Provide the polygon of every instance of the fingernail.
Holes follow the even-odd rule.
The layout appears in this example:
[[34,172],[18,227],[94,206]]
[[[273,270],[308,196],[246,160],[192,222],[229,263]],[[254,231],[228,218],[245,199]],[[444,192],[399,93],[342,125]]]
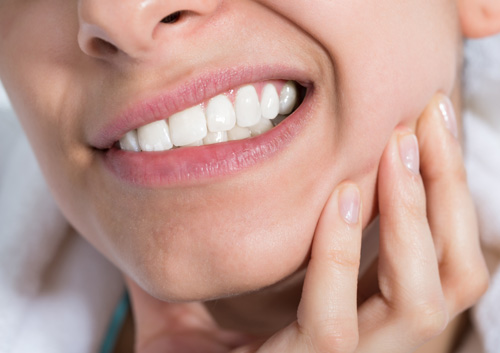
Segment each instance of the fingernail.
[[439,103],[439,108],[441,115],[443,118],[446,126],[451,133],[458,139],[458,130],[456,116],[453,106],[450,100],[447,96],[442,96],[442,97]]
[[419,173],[419,166],[420,162],[419,157],[419,148],[417,139],[414,134],[407,134],[399,138],[399,144],[400,156],[402,161],[406,168],[416,175],[420,174]]
[[339,199],[339,210],[340,214],[346,223],[351,224],[356,224],[359,218],[360,200],[360,196],[359,191],[356,186],[351,185],[347,185],[340,190]]

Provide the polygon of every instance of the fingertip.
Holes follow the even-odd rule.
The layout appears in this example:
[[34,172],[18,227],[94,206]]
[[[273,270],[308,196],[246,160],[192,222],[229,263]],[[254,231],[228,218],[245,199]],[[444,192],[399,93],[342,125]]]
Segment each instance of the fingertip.
[[343,181],[335,187],[326,203],[319,221],[320,229],[327,224],[330,228],[334,224],[339,224],[339,220],[349,226],[355,226],[360,222],[361,214],[362,202],[359,188],[356,184],[350,181]]
[[342,322],[342,337],[346,337],[347,332],[357,329],[357,321],[356,292],[360,258],[362,233],[361,228],[361,206],[362,202],[359,188],[353,182],[343,182],[336,186],[326,203],[318,223],[312,244],[311,259],[308,265],[304,284],[302,297],[298,311],[298,322],[305,332],[309,333],[317,339],[329,340],[331,329],[338,322]]
[[[362,202],[359,189],[356,184],[349,182],[341,182],[333,191],[322,212],[315,232],[311,257],[313,258],[325,260],[328,262],[333,258],[337,259],[336,262],[354,263],[359,255],[361,240],[361,216]],[[340,261],[339,258],[350,259],[350,261]]]
[[446,135],[451,135],[454,140],[458,141],[458,127],[457,116],[453,104],[448,96],[438,91],[433,97],[420,117],[417,126],[417,135],[421,138],[426,137],[430,132],[434,133],[437,132],[442,138]]
[[379,210],[381,217],[381,224],[390,224],[394,225],[411,215],[413,221],[425,218],[425,197],[424,188],[420,172],[420,153],[418,139],[410,130],[404,129],[397,129],[393,134],[380,163],[378,179],[378,200]]
[[420,168],[421,162],[419,140],[415,134],[410,129],[398,128],[393,132],[390,140],[387,145],[380,162],[379,170],[378,187],[382,189],[382,193],[387,190],[397,188],[398,185],[408,185],[408,182],[414,181],[420,179]]
[[444,123],[449,132],[458,140],[458,127],[456,115],[453,105],[450,99],[446,95],[442,94],[437,95],[438,104],[438,108]]
[[433,98],[419,120],[417,127],[417,135],[419,140],[420,146],[422,169],[422,175],[426,181],[442,178],[445,175],[452,177],[461,176],[464,172],[462,151],[458,137],[458,125],[456,115],[452,103],[448,97],[442,93],[437,93]]
[[420,166],[420,162],[419,147],[417,137],[412,133],[405,134],[398,135],[398,141],[399,153],[401,160],[402,164],[414,175],[419,175]]
[[358,223],[360,218],[361,206],[361,200],[360,193],[358,187],[354,184],[350,183],[346,183],[339,187],[338,203],[338,207],[340,215],[345,222],[350,225],[354,225]]

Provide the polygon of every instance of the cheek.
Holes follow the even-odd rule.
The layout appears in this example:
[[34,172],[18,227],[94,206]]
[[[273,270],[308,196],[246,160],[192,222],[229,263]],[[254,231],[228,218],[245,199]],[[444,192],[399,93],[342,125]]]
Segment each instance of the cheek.
[[344,177],[359,183],[363,189],[365,225],[376,211],[375,203],[377,169],[380,157],[395,127],[402,124],[413,129],[420,114],[435,93],[439,91],[450,94],[455,86],[458,72],[458,56],[461,39],[455,3],[448,0],[427,1],[415,0],[396,2],[391,0],[316,2],[301,0],[286,2],[273,0],[260,1],[284,14],[322,44],[329,56],[334,71],[335,93],[331,98],[336,100],[335,137],[336,164],[330,167],[333,176],[338,165],[343,165],[348,172]]
[[374,140],[382,133],[386,139],[396,125],[401,124],[413,127],[419,115],[435,93],[441,91],[450,95],[457,79],[458,67],[458,50],[460,39],[458,35],[458,26],[453,16],[454,9],[446,1],[435,1],[424,4],[420,1],[408,1],[395,6],[392,11],[399,12],[399,16],[387,17],[382,14],[388,13],[390,4],[395,2],[379,1],[365,20],[362,30],[352,31],[348,41],[332,49],[332,56],[336,62],[339,83],[343,92],[341,107],[345,108],[341,114],[346,115],[363,126],[362,137],[367,138],[371,135]]
[[360,147],[368,147],[366,141],[379,138],[376,134],[383,133],[382,140],[386,139],[391,130],[400,123],[410,126],[414,125],[416,119],[434,93],[441,91],[450,95],[457,76],[459,47],[461,42],[456,4],[449,0],[439,0],[423,2],[419,0],[396,2],[392,0],[381,0],[359,1],[343,0],[332,2],[299,0],[287,3],[274,0],[260,0],[268,5],[279,10],[321,43],[328,52],[335,72],[338,114],[340,118],[340,134],[347,136],[349,130],[357,132],[355,138]]
[[[77,212],[83,213],[81,207],[86,197],[85,193],[77,194],[75,190],[84,189],[86,184],[82,171],[90,164],[92,157],[84,145],[74,142],[81,140],[81,122],[75,118],[82,115],[82,108],[88,100],[83,86],[85,74],[85,69],[80,50],[75,39],[78,29],[76,1],[53,0],[37,1],[27,1],[7,0],[0,4],[0,52],[6,55],[0,55],[0,76],[9,94],[10,99],[27,135],[51,189],[64,213],[73,212],[68,210],[78,209]],[[72,165],[82,166],[81,170],[76,171]]]
[[[329,50],[335,70],[337,88],[339,132],[340,140],[336,147],[343,164],[351,166],[349,178],[362,185],[365,222],[377,213],[376,200],[376,182],[379,160],[394,129],[400,124],[414,129],[419,116],[434,94],[439,91],[451,95],[458,76],[460,38],[453,8],[449,2],[439,1],[425,3],[408,1],[400,4],[393,11],[400,11],[400,17],[384,18],[383,14],[390,13],[387,0],[364,4],[365,8],[374,7],[368,12],[359,11],[341,14],[338,19],[338,31],[333,30],[326,44]],[[361,19],[355,27],[354,21],[344,20],[356,15]]]
[[[396,4],[392,1],[357,2],[340,10],[334,21],[336,25],[328,39],[323,31],[318,33],[329,51],[335,68],[336,82],[339,91],[338,100],[339,132],[343,139],[338,148],[343,151],[341,155],[347,156],[361,165],[375,167],[390,136],[397,125],[405,125],[413,129],[419,116],[433,95],[439,91],[450,95],[456,84],[459,66],[458,57],[460,42],[456,12],[450,1],[435,1],[431,2],[407,1]],[[355,16],[358,20],[352,21]]]
[[82,71],[82,63],[79,49],[75,40],[78,29],[76,1],[51,0],[39,1],[26,1],[6,0],[6,4],[0,6],[0,76],[8,92],[13,106],[30,138],[35,150],[39,153],[56,138],[67,144],[68,136],[74,136],[74,118],[77,114],[76,110],[85,94],[82,93],[80,76],[74,74]]

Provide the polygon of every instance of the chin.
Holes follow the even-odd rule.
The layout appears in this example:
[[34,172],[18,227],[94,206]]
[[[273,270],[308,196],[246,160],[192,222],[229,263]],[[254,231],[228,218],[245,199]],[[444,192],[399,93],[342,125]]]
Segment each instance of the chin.
[[[115,250],[113,257],[117,265],[141,287],[156,298],[167,301],[201,301],[230,296],[259,290],[281,281],[303,267],[308,257],[317,218],[321,210],[321,202],[311,200],[293,207],[282,209],[276,207],[279,200],[291,202],[293,196],[284,193],[256,207],[253,198],[241,203],[238,208],[218,206],[194,208],[189,206],[189,217],[177,207],[177,212],[164,212],[171,217],[148,218],[145,229],[131,233],[123,233],[111,247]],[[290,223],[291,218],[298,220]]]
[[[151,295],[163,301],[174,302],[205,301],[258,291],[282,281],[304,267],[308,254],[308,246],[298,247],[292,250],[289,246],[282,249],[246,249],[238,249],[229,253],[201,258],[198,253],[196,258],[187,254],[182,254],[166,257],[162,254],[149,254],[142,264],[134,263],[130,265],[131,270],[128,274],[138,285]],[[291,256],[290,251],[297,252]],[[255,256],[247,256],[252,252]]]

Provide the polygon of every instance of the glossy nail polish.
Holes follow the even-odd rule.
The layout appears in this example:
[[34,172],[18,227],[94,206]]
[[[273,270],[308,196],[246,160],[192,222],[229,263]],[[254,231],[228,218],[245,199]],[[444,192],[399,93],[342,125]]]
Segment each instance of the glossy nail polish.
[[452,104],[450,100],[447,96],[442,96],[442,97],[439,103],[439,108],[441,115],[443,118],[446,126],[451,133],[458,139],[458,131],[456,115]]
[[351,224],[355,224],[359,221],[360,200],[360,196],[359,191],[354,185],[349,185],[344,187],[340,190],[339,199],[339,210],[340,214],[346,223]]
[[406,167],[410,171],[417,176],[419,173],[419,168],[420,164],[419,151],[418,140],[414,134],[408,134],[399,137],[399,147],[400,157],[402,162]]

